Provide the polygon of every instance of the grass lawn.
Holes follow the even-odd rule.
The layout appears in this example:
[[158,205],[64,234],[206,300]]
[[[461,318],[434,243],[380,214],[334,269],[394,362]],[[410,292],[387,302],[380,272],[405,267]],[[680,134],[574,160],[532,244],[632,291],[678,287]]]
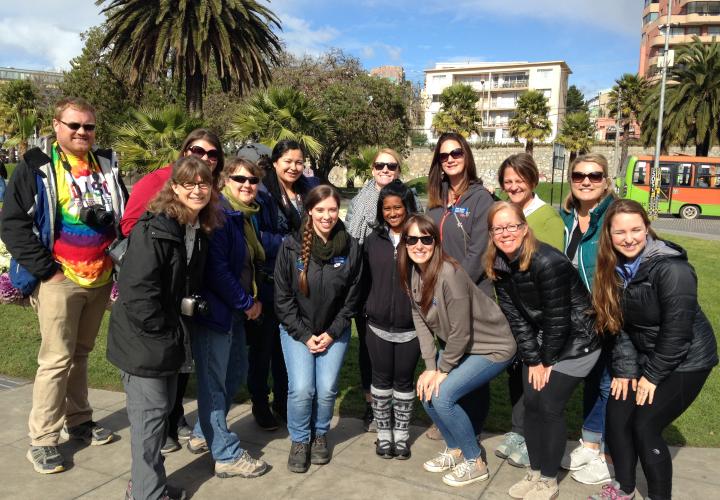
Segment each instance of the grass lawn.
[[[36,357],[40,340],[36,317],[31,309],[14,306],[0,305],[0,338],[4,339],[0,345],[0,373],[17,377],[33,379],[36,368]],[[720,447],[720,413],[718,409],[720,398],[720,370],[716,367],[698,398],[686,412],[666,430],[666,437],[671,444],[710,447]],[[685,248],[699,275],[699,292],[701,305],[711,322],[717,337],[720,337],[720,281],[716,279],[717,252],[718,242],[668,235],[669,238]],[[358,361],[358,341],[354,332],[341,374],[340,387],[336,410],[343,416],[361,417],[364,408],[364,401],[360,384]],[[122,391],[118,371],[105,360],[107,314],[95,349],[89,358],[90,386],[98,388]],[[504,432],[510,429],[510,408],[507,392],[506,378],[504,374],[492,382],[492,406],[486,426],[488,431]],[[581,408],[581,390],[578,389],[570,402],[567,412],[569,438],[577,438],[582,421]],[[416,412],[416,422],[430,422],[419,407]],[[241,402],[247,399],[247,393],[241,392],[236,399]],[[194,394],[194,385],[192,379],[188,394]]]

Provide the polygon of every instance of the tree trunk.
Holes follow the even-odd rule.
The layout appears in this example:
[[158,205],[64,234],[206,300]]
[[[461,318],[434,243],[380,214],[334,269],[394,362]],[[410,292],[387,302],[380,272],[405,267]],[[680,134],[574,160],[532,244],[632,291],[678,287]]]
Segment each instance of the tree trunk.
[[704,157],[708,156],[710,148],[710,133],[708,132],[703,140],[696,144],[696,156],[700,156]]
[[186,73],[185,83],[186,103],[186,111],[192,116],[197,116],[202,117],[203,109],[203,86],[202,77],[197,74],[192,74]]
[[532,156],[533,155],[534,147],[534,141],[528,139],[526,142],[525,151],[528,154]]

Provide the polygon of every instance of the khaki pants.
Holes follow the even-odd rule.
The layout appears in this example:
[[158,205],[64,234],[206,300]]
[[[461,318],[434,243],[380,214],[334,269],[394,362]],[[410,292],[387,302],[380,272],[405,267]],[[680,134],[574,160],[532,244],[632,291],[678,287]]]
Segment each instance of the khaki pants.
[[29,418],[29,434],[32,446],[56,446],[64,422],[70,427],[92,420],[92,410],[88,401],[87,374],[88,355],[93,349],[111,289],[111,284],[96,288],[84,288],[65,278],[62,282],[42,282],[35,291],[31,302],[38,315],[42,340],[38,356],[38,366],[33,389],[33,405]]

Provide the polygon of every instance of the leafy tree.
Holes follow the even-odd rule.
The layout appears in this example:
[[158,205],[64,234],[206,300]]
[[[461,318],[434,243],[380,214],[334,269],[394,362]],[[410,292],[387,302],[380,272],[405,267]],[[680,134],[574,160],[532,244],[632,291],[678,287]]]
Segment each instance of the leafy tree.
[[568,89],[566,99],[566,108],[565,110],[567,115],[580,112],[588,112],[589,110],[588,106],[586,102],[584,94],[574,85],[571,85]]
[[237,141],[252,140],[260,142],[271,148],[280,140],[289,139],[298,141],[310,155],[317,156],[322,152],[323,146],[318,139],[326,134],[327,119],[319,110],[316,104],[301,94],[298,90],[287,87],[273,87],[258,92],[240,106],[226,137]]
[[38,104],[39,94],[37,87],[31,80],[12,80],[1,86],[0,87],[0,99],[10,106],[15,113],[26,113],[31,111],[35,111]]
[[559,134],[556,141],[566,147],[570,152],[570,161],[572,162],[578,154],[583,154],[589,151],[594,143],[595,126],[591,120],[588,112],[577,112],[566,115]]
[[608,105],[611,117],[617,117],[619,109],[620,115],[620,121],[623,131],[621,146],[621,151],[620,166],[625,165],[627,159],[631,124],[639,121],[639,117],[648,94],[649,88],[649,83],[645,78],[639,75],[626,73],[619,79],[616,82],[609,94]]
[[551,123],[548,117],[549,113],[549,106],[542,92],[534,90],[528,90],[518,98],[515,115],[509,121],[509,129],[510,133],[516,140],[521,139],[526,139],[525,151],[532,155],[535,141],[541,141],[548,137],[552,131]]
[[116,128],[113,133],[117,137],[113,144],[120,157],[120,164],[124,171],[134,171],[144,172],[151,171],[163,166],[177,159],[181,145],[187,134],[196,128],[203,126],[202,122],[199,118],[189,116],[185,110],[177,105],[169,105],[163,108],[157,109],[145,108],[131,112],[132,119]]
[[108,31],[102,44],[110,49],[109,57],[113,64],[129,74],[129,83],[140,86],[147,81],[154,82],[169,72],[177,85],[185,90],[186,108],[189,112],[202,114],[204,93],[212,65],[224,92],[236,85],[242,94],[256,86],[270,81],[270,66],[278,61],[280,41],[272,29],[281,27],[278,19],[270,9],[254,0],[178,0],[174,2],[157,0],[97,0],[96,4],[108,4],[102,11],[107,14]]
[[476,107],[480,94],[469,85],[458,83],[445,88],[440,95],[441,110],[433,117],[432,127],[435,134],[439,135],[445,132],[456,131],[465,137],[469,137],[473,133],[480,134],[482,121],[481,111]]
[[38,120],[36,110],[27,110],[25,111],[18,111],[15,116],[14,135],[6,140],[3,145],[5,148],[18,147],[19,155],[24,155],[28,148],[29,140],[37,133]]
[[[677,51],[674,66],[668,70],[668,85],[666,89],[662,139],[662,149],[666,151],[670,144],[695,145],[697,156],[707,156],[712,146],[720,142],[720,43],[704,44],[695,36],[691,44],[681,46]],[[649,93],[640,116],[642,124],[642,141],[647,146],[653,145],[657,134],[660,91],[660,85],[656,84]]]

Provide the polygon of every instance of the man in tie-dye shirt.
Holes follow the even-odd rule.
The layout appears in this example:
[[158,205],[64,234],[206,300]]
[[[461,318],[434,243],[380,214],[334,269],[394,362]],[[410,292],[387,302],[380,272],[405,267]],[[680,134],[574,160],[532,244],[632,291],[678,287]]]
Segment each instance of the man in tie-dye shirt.
[[29,417],[30,443],[27,458],[39,473],[54,473],[64,470],[63,459],[57,447],[59,436],[81,440],[93,445],[102,445],[111,442],[115,434],[92,421],[92,410],[88,402],[87,373],[88,355],[93,349],[112,285],[112,262],[104,251],[116,236],[116,230],[127,196],[111,151],[95,149],[95,110],[86,100],[75,98],[61,100],[56,107],[53,125],[57,139],[48,155],[36,148],[29,150],[23,157],[9,186],[2,216],[2,238],[20,270],[30,277],[31,301],[38,315],[42,340],[38,356],[38,368],[33,389],[33,406]]

